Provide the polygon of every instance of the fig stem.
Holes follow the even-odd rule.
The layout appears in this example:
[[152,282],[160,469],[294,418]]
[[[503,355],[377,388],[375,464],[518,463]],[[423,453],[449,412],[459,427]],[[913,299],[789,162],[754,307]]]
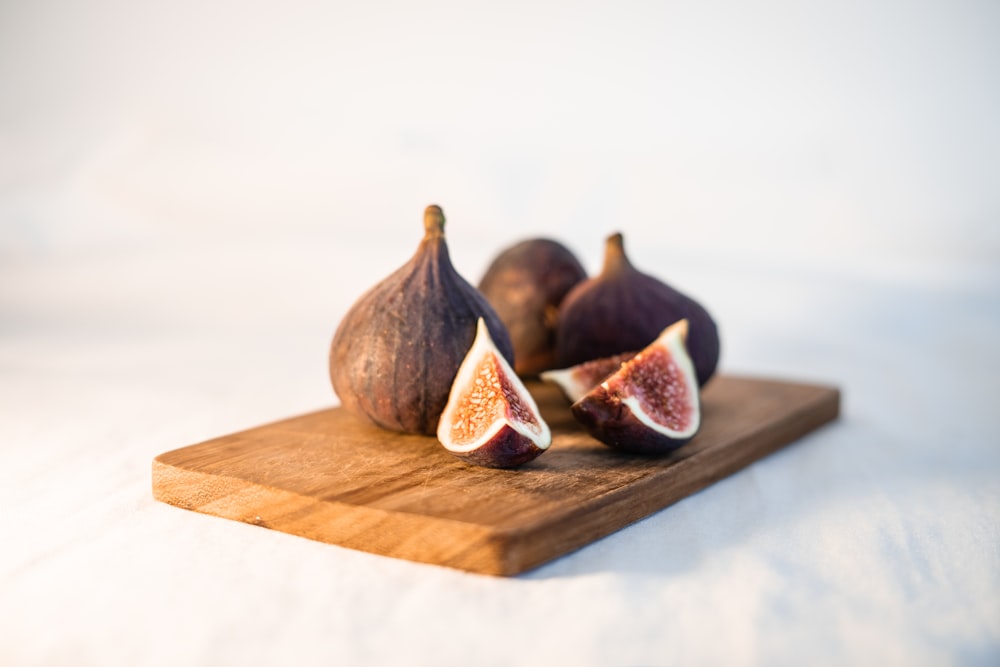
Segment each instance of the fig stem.
[[624,249],[623,233],[617,232],[606,238],[604,263],[602,271],[603,274],[612,274],[631,266]]
[[430,205],[426,207],[424,214],[424,220],[425,238],[434,238],[444,236],[444,230],[445,218],[441,207],[437,205]]

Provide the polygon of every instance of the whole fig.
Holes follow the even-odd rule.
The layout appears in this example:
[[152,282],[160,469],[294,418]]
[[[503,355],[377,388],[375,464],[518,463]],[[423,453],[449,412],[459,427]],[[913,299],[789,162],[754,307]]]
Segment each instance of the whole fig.
[[513,363],[513,349],[504,325],[483,296],[458,274],[451,263],[444,233],[445,218],[440,206],[427,206],[424,216],[424,236],[413,256],[407,263],[362,295],[346,314],[337,329],[331,345],[329,362],[332,384],[344,408],[388,430],[431,435],[435,433],[457,372],[476,336],[478,319],[483,319],[497,348],[509,363]]
[[555,367],[555,342],[558,307],[571,288],[586,279],[587,275],[582,265],[569,249],[557,241],[544,238],[535,238],[520,242],[502,251],[492,262],[479,284],[479,289],[494,308],[510,334],[516,361],[514,369],[521,376],[531,376]]
[[562,369],[588,361],[643,348],[650,343],[668,326],[682,319],[689,320],[687,348],[694,364],[699,385],[703,386],[714,374],[720,354],[720,343],[716,324],[704,307],[694,300],[661,281],[634,268],[625,254],[622,233],[615,233],[606,239],[604,264],[601,274],[579,284],[566,296],[560,309],[556,343],[557,365]]

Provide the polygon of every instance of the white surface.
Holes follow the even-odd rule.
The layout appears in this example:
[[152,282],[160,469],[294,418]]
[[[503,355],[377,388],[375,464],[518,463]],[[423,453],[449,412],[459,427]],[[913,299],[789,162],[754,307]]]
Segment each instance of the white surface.
[[[996,3],[836,3],[804,10],[795,3],[668,3],[658,8],[547,3],[488,8],[462,4],[367,3],[363,10],[297,0],[279,5],[12,1],[0,7],[0,665],[353,664],[503,665],[828,664],[997,664],[1000,660],[1000,381],[1000,188],[1000,102]],[[726,371],[837,383],[845,392],[841,422],[626,530],[517,579],[495,579],[367,555],[155,504],[150,496],[150,459],[163,451],[333,403],[325,368],[326,347],[339,318],[360,291],[408,258],[419,235],[423,205],[443,204],[455,263],[474,282],[500,246],[540,232],[565,240],[594,272],[605,233],[624,230],[633,262],[701,298],[720,321]]]

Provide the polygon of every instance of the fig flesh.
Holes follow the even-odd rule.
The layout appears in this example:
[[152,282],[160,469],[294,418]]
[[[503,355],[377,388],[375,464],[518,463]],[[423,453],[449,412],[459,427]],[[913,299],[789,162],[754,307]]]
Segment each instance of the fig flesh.
[[606,239],[604,264],[601,274],[578,285],[567,295],[560,309],[556,346],[558,367],[565,368],[588,361],[642,348],[655,339],[664,328],[682,319],[688,319],[690,326],[687,347],[695,366],[699,385],[703,386],[713,375],[719,360],[720,344],[716,323],[702,305],[659,280],[634,268],[625,254],[622,234],[616,233]]
[[582,265],[571,251],[559,242],[543,237],[520,242],[502,251],[491,263],[478,286],[507,328],[513,345],[515,358],[514,370],[522,376],[533,376],[542,371],[555,367],[555,342],[558,307],[571,288],[586,279],[587,275]]
[[627,452],[645,454],[669,453],[692,439],[700,428],[700,398],[694,367],[685,345],[688,328],[688,320],[681,320],[664,330],[659,337],[630,360],[623,363],[618,371],[606,379],[570,407],[574,416],[597,439],[609,446]]
[[424,236],[412,258],[404,265],[362,295],[343,318],[334,335],[330,351],[330,375],[334,389],[345,409],[389,430],[430,435],[434,434],[459,367],[476,335],[477,321],[483,318],[501,355],[510,363],[513,359],[513,350],[504,326],[484,297],[458,274],[451,263],[444,233],[444,216],[440,207],[431,205],[424,212]]
[[636,352],[628,352],[582,363],[572,367],[563,369],[548,370],[540,374],[540,379],[556,384],[563,394],[571,403],[577,401],[602,381],[620,368],[622,363],[634,357]]
[[509,364],[497,349],[484,322],[481,318],[477,326],[477,335],[458,371],[437,430],[437,437],[447,450],[456,456],[476,465],[499,468],[515,467],[534,459],[551,445],[551,431],[543,419],[534,400]]

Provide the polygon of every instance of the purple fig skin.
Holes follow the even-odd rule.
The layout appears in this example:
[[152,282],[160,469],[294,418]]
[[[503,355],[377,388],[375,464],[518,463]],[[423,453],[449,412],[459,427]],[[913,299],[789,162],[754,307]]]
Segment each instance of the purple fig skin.
[[599,386],[571,406],[571,410],[575,418],[583,425],[594,438],[615,449],[630,453],[649,455],[670,453],[690,441],[692,437],[676,439],[654,430],[639,421],[627,406],[623,405],[618,397],[610,394],[603,386]]
[[513,348],[504,325],[483,296],[457,273],[451,262],[444,234],[444,216],[439,206],[427,206],[424,216],[424,236],[412,258],[405,264],[360,297],[346,314],[334,334],[329,357],[330,377],[335,391],[345,409],[385,429],[409,433],[434,435],[457,371],[476,335],[478,318],[482,317],[499,351],[509,363],[513,363]]
[[495,436],[478,448],[467,452],[456,452],[447,450],[453,455],[469,463],[480,466],[494,468],[514,468],[533,460],[546,451],[534,444],[532,440],[505,424]]
[[514,370],[521,376],[532,376],[555,367],[555,343],[558,308],[566,295],[573,287],[587,278],[586,271],[573,253],[559,242],[544,237],[520,242],[504,250],[493,260],[478,286],[507,328],[514,348],[515,360]]
[[565,298],[560,309],[556,341],[556,361],[559,368],[569,367],[588,361],[642,348],[652,342],[664,328],[684,318],[689,319],[690,329],[686,345],[695,367],[699,386],[704,386],[715,373],[720,353],[720,343],[716,324],[705,308],[692,299],[659,280],[634,268],[625,254],[622,235],[617,233],[607,238],[604,267],[600,275],[578,284]]

